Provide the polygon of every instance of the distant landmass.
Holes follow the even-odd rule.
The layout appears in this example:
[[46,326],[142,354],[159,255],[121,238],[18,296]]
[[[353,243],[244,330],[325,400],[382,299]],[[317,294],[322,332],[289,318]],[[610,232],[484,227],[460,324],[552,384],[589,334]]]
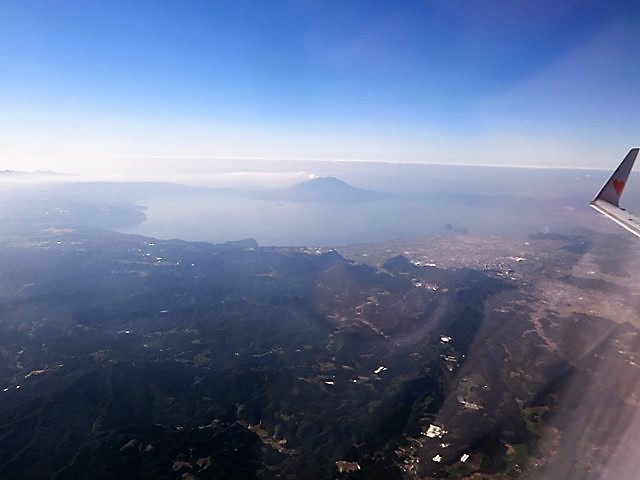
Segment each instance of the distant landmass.
[[31,172],[24,171],[6,170],[0,170],[0,177],[22,177],[45,176],[69,176],[70,174],[63,173],[52,171],[47,171],[39,170]]
[[58,188],[58,195],[69,194],[86,198],[97,198],[105,200],[134,201],[154,197],[176,197],[189,198],[194,195],[239,195],[237,191],[230,188],[208,188],[165,182],[142,181],[122,182],[96,181],[98,182],[83,182],[71,183]]
[[290,187],[281,189],[258,192],[253,198],[278,201],[323,203],[356,202],[364,202],[376,200],[386,197],[386,195],[375,191],[357,188],[335,177],[320,177],[298,183]]

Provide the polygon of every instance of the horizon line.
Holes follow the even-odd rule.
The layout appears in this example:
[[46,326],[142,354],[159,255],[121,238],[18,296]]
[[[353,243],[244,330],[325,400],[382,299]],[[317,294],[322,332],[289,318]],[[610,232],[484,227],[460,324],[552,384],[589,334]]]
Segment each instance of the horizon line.
[[[601,167],[572,166],[560,165],[531,165],[457,162],[417,161],[411,161],[360,159],[338,159],[299,157],[262,157],[240,156],[194,156],[158,155],[114,156],[115,155],[97,156],[64,156],[68,159],[81,158],[86,160],[90,159],[133,160],[147,159],[168,160],[213,160],[220,161],[225,160],[287,162],[351,163],[368,163],[398,165],[466,167],[525,169],[576,170],[603,171],[609,171],[609,168]],[[44,173],[48,172],[69,175],[82,175],[82,174],[52,170],[21,170],[5,169],[4,171],[31,173]]]

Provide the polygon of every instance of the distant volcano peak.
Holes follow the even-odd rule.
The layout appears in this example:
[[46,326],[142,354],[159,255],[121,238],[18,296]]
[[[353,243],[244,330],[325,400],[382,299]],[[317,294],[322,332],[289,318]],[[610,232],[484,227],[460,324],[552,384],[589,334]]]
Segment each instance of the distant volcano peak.
[[368,190],[357,188],[335,177],[329,176],[327,177],[318,177],[303,181],[287,188],[263,192],[260,197],[271,200],[298,202],[330,203],[345,202],[359,202],[375,200],[383,197],[380,193]]
[[316,189],[325,188],[337,188],[359,190],[347,183],[337,178],[337,177],[330,176],[328,177],[318,177],[303,181],[290,188],[312,188]]

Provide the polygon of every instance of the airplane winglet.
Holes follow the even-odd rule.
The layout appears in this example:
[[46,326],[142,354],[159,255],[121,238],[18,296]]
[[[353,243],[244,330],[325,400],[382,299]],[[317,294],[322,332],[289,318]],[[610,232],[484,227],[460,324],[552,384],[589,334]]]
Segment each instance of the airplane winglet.
[[620,164],[596,196],[591,203],[595,203],[597,200],[601,200],[611,204],[619,208],[619,202],[624,188],[636,158],[639,152],[639,148],[633,148],[628,153]]
[[590,206],[600,213],[629,231],[635,235],[640,237],[640,218],[628,213],[624,209],[619,206],[620,199],[636,158],[639,152],[639,148],[632,148],[596,196],[590,203]]

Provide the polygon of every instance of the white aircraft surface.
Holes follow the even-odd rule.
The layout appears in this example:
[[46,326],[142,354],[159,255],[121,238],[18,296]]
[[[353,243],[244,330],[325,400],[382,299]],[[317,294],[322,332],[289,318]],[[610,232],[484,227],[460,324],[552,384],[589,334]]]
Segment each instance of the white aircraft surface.
[[632,148],[593,200],[591,201],[590,206],[635,235],[640,237],[640,218],[629,213],[618,204],[627,181],[635,160],[639,152],[639,148]]

